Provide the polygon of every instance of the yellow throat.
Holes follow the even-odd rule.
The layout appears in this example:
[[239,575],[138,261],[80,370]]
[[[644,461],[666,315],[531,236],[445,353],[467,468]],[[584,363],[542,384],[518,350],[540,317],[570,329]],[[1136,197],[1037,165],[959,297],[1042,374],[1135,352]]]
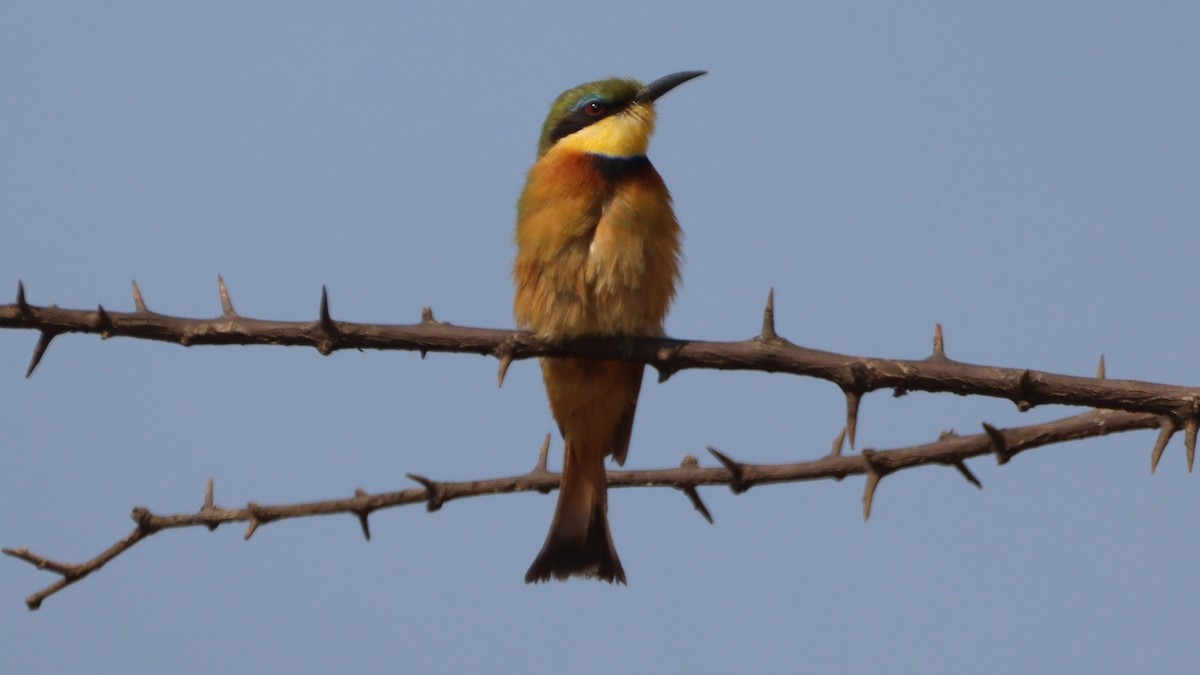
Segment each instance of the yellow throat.
[[655,126],[655,113],[652,105],[647,103],[636,103],[619,113],[602,119],[559,140],[555,147],[582,152],[617,157],[632,157],[645,155]]

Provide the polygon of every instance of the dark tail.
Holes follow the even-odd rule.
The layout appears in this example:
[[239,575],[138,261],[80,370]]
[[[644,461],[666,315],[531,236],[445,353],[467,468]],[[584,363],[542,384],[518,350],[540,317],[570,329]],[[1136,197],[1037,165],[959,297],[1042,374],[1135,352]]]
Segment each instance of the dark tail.
[[610,534],[607,517],[606,496],[605,454],[603,450],[588,452],[567,441],[563,471],[557,503],[549,533],[541,550],[527,572],[525,579],[527,583],[547,581],[551,578],[564,580],[571,576],[596,578],[609,582],[627,583]]

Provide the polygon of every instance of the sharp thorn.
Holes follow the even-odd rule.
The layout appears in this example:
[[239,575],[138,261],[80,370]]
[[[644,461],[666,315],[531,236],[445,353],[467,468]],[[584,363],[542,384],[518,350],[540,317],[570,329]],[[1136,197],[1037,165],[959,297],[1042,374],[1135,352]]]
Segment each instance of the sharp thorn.
[[872,469],[867,471],[866,482],[862,499],[863,509],[863,516],[864,522],[869,521],[873,504],[873,500],[876,489],[882,477],[880,473]]
[[249,540],[262,523],[268,522],[265,512],[261,506],[253,502],[247,502],[247,509],[251,514],[250,522],[244,535],[244,540]]
[[976,487],[982,489],[982,485],[978,478],[973,473],[962,460],[954,462],[955,467],[965,479]]
[[236,312],[234,308],[223,276],[219,274],[218,277],[220,299],[224,316],[236,316]]
[[333,323],[330,314],[327,287],[323,285],[322,287],[319,312],[319,320],[323,328],[332,329]]
[[749,489],[752,486],[744,480],[744,469],[743,465],[710,446],[706,449],[730,472],[730,490],[735,494],[739,494]]
[[1190,474],[1193,470],[1194,462],[1196,451],[1197,433],[1200,428],[1200,421],[1195,417],[1189,417],[1185,423],[1185,444],[1187,460],[1187,467]]
[[844,427],[839,433],[834,440],[830,454],[832,456],[841,456],[847,432],[846,427]]
[[321,354],[327,356],[333,352],[335,345],[335,340],[338,333],[337,327],[330,315],[327,287],[323,285],[321,295],[318,323],[322,336],[316,345],[316,347]]
[[1013,455],[1008,448],[1007,442],[1002,431],[991,425],[985,422],[982,426],[991,441],[993,453],[995,454],[999,465],[1005,464],[1010,460]]
[[511,352],[507,350],[504,350],[499,358],[498,387],[502,387],[504,383],[507,371],[513,360]]
[[101,339],[106,339],[111,337],[112,322],[110,317],[102,305],[97,305],[97,312],[96,326],[100,333]]
[[935,360],[945,359],[946,357],[944,346],[944,337],[943,328],[940,323],[936,323],[933,339],[933,350],[931,358]]
[[[207,481],[205,490],[204,499],[200,512],[202,514],[210,513],[215,510],[214,501],[214,482],[212,477],[210,476]],[[206,527],[210,532],[216,530],[220,523],[215,519],[206,523]]]
[[548,457],[551,440],[551,434],[547,434],[539,451],[538,459],[534,471],[536,473],[548,473]]
[[48,347],[56,334],[43,330],[40,334],[25,375],[26,379],[29,379],[41,361]]
[[714,456],[719,462],[731,471],[736,468],[740,470],[738,463],[723,453],[713,447],[707,447],[708,452]]
[[1104,354],[1101,354],[1099,360],[1097,372],[1097,379],[1106,379],[1106,367],[1105,358]]
[[[551,441],[551,434],[547,434],[540,448],[537,462],[534,469],[532,470],[531,475],[547,475],[551,473],[548,469],[548,458]],[[561,476],[560,482],[552,486],[534,488],[541,494],[548,494],[554,489],[560,487],[561,483]]]
[[845,429],[846,436],[851,449],[854,449],[855,445],[857,421],[858,414],[862,396],[858,391],[845,391],[847,407],[847,413]]
[[27,301],[23,281],[19,280],[18,283],[18,288],[16,298],[16,303],[18,308],[18,312],[23,315],[27,314],[30,310],[30,306]]
[[[366,541],[370,542],[371,536],[370,534],[369,519],[370,510],[364,508],[355,512],[359,522],[361,530]],[[356,488],[355,493],[356,499],[365,499],[368,495],[362,488]]]
[[714,520],[711,514],[703,502],[694,486],[689,486],[683,489],[691,502],[694,508],[709,524],[713,524]]
[[412,473],[406,473],[406,476],[410,479],[421,484],[429,493],[430,498],[437,487],[435,482],[421,475]]
[[427,511],[432,512],[439,510],[442,507],[444,499],[444,492],[440,484],[425,477],[410,472],[405,475],[412,480],[421,484],[425,489],[427,493],[426,504]]
[[434,316],[432,308],[430,306],[426,306],[422,308],[421,317],[421,324],[432,324],[437,323]]
[[149,313],[148,309],[136,280],[131,281],[133,297],[134,299],[136,311],[140,313]]
[[1178,429],[1178,426],[1173,418],[1165,415],[1160,418],[1160,432],[1152,452],[1151,463],[1151,473],[1153,474],[1170,439]]
[[[700,497],[695,485],[685,485],[681,489],[689,499],[695,510],[701,514],[707,521],[710,525],[714,523],[713,517]],[[681,468],[692,469],[699,467],[699,461],[695,456],[689,453],[685,456],[680,464]]]
[[1024,369],[1020,375],[1017,384],[1017,393],[1014,398],[1014,402],[1019,412],[1026,412],[1034,406],[1028,399],[1028,395],[1031,385],[1031,375],[1029,369]]
[[774,310],[774,291],[773,287],[769,291],[768,298],[764,309],[762,327],[760,337],[764,340],[773,340],[778,339],[775,325]]
[[885,466],[877,452],[870,449],[864,448],[860,454],[867,466],[866,475],[867,481],[864,489],[863,502],[863,511],[864,521],[868,521],[871,513],[875,491],[882,478],[893,470]]

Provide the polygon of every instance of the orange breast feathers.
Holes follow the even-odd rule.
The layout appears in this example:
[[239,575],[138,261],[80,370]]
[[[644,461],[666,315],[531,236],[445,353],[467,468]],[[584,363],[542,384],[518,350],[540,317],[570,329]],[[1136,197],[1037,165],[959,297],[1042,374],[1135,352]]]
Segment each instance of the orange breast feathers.
[[609,158],[562,148],[551,148],[533,165],[519,203],[516,236],[518,253],[513,273],[517,288],[513,311],[520,327],[533,329],[541,338],[556,339],[585,335],[659,336],[679,275],[681,232],[671,207],[671,197],[660,176],[645,158]]

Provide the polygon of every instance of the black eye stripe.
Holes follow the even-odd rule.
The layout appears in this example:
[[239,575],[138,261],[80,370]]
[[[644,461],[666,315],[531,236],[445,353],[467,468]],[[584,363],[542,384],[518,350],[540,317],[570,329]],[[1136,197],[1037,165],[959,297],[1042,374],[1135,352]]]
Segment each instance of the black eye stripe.
[[[594,99],[590,99],[584,104],[573,110],[563,117],[553,128],[549,136],[549,140],[551,144],[598,121],[623,111],[632,103],[632,99],[627,99],[622,101],[606,102]],[[590,103],[599,103],[603,108],[598,114],[588,112],[587,109]]]

